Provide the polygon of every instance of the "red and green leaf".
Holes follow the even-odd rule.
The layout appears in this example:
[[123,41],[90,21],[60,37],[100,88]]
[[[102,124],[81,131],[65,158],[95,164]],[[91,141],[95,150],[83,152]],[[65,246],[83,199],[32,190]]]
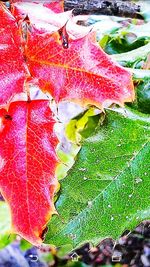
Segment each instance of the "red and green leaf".
[[55,150],[57,143],[57,139],[54,133],[53,127],[55,122],[53,118],[52,113],[49,107],[49,101],[45,100],[36,100],[38,101],[25,102],[21,101],[11,103],[8,111],[2,108],[0,112],[2,123],[0,137],[0,189],[5,199],[8,203],[11,211],[13,232],[19,234],[34,245],[39,245],[42,241],[42,234],[43,234],[47,223],[55,210],[53,202],[53,197],[58,185],[57,179],[55,177],[55,171],[57,164],[57,159]]
[[[81,27],[81,32],[78,36],[71,30],[72,26],[65,25],[72,15],[71,11],[62,13],[62,3],[46,3],[32,3],[21,1],[13,1],[11,6],[12,14],[0,3],[0,8],[1,22],[0,20],[1,32],[0,45],[1,49],[0,86],[0,105],[9,103],[15,94],[22,93],[27,84],[27,66],[28,68],[28,78],[32,76],[32,82],[39,85],[42,90],[51,94],[57,103],[64,100],[77,102],[84,106],[89,105],[94,105],[101,108],[111,103],[115,103],[123,105],[125,101],[132,101],[134,97],[133,83],[131,74],[126,70],[115,63],[101,50],[96,42],[95,33],[93,32],[88,33]],[[3,196],[9,205],[11,213],[13,231],[35,245],[41,244],[46,225],[52,214],[56,212],[54,206],[54,195],[58,186],[58,182],[55,176],[55,172],[58,162],[56,154],[57,139],[54,133],[53,127],[55,122],[47,100],[39,100],[27,102],[23,101],[13,102],[9,105],[9,110],[1,108],[0,113],[1,124],[0,133],[0,190]],[[28,20],[30,32],[26,35],[26,31],[15,22],[22,23],[24,19]],[[71,24],[77,22],[72,19]],[[22,34],[25,36],[22,40]]]

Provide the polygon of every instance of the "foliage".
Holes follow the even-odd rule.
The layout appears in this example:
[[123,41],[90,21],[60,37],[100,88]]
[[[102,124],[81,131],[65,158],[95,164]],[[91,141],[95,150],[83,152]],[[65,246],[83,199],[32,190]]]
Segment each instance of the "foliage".
[[3,130],[0,135],[0,142],[2,163],[1,170],[1,190],[3,195],[7,201],[11,210],[11,216],[13,231],[21,235],[23,234],[26,239],[29,239],[32,244],[40,242],[41,236],[39,238],[39,233],[43,232],[43,226],[55,211],[53,200],[54,193],[58,187],[58,183],[54,175],[57,164],[57,159],[55,149],[58,141],[53,131],[54,120],[49,107],[49,101],[45,100],[38,100],[29,102],[21,101],[10,103],[8,111],[2,108],[1,113],[1,118],[3,118]]
[[107,118],[103,125],[98,128],[95,133],[83,141],[82,147],[78,155],[78,157],[73,167],[69,172],[68,176],[62,181],[62,191],[56,206],[61,217],[53,217],[49,225],[49,231],[46,239],[47,243],[51,243],[59,246],[68,243],[72,243],[73,247],[83,243],[86,241],[90,241],[95,244],[107,237],[118,238],[125,229],[132,229],[139,222],[149,217],[149,211],[147,208],[149,201],[149,193],[147,189],[149,184],[148,179],[150,173],[149,164],[150,164],[148,156],[150,151],[149,141],[150,135],[150,117],[128,109],[119,109],[112,111],[108,111],[106,117]]
[[[1,47],[1,84],[0,111],[1,125],[0,158],[1,162],[0,175],[0,190],[10,208],[13,231],[35,245],[40,245],[44,238],[47,230],[45,242],[56,246],[69,245],[69,250],[88,241],[94,244],[107,237],[118,238],[125,229],[131,229],[144,219],[149,219],[149,195],[148,189],[150,172],[149,165],[149,141],[150,133],[149,106],[150,101],[149,86],[149,79],[141,68],[149,68],[149,62],[148,55],[150,47],[150,36],[145,25],[135,25],[131,24],[126,27],[122,26],[112,31],[104,33],[99,42],[105,51],[115,55],[108,56],[98,45],[94,28],[76,25],[77,19],[73,17],[72,12],[63,12],[63,7],[58,2],[48,3],[32,3],[21,1],[12,1],[10,11],[0,2],[1,27],[4,38],[0,37]],[[52,108],[52,97],[57,106],[62,101],[75,102],[85,108],[83,112],[72,119],[66,127],[67,145],[71,147],[69,154],[57,145],[58,141],[54,128],[58,115]],[[126,69],[119,65],[116,61],[124,66],[141,69],[134,76],[135,92],[133,88],[132,69]],[[1,227],[2,231],[7,232],[10,227],[10,218],[9,223]],[[135,96],[135,102],[127,106],[119,108],[116,104],[123,106],[125,102],[132,102]],[[8,212],[5,208],[5,203],[1,202],[0,211]],[[1,244],[6,244],[5,234]],[[46,225],[53,214],[47,229]],[[58,178],[60,182],[60,191],[58,192],[59,187]],[[56,200],[56,209],[53,205]]]
[[8,206],[4,201],[0,201],[0,219],[1,217],[0,222],[0,248],[2,248],[8,244],[12,241],[13,241],[15,237],[16,236],[12,235],[8,238],[9,233],[10,229],[11,219],[10,219]]
[[128,24],[130,23],[126,22],[127,26],[125,27],[121,27],[111,31],[102,37],[100,41],[100,45],[102,45],[103,49],[109,54],[118,54],[130,51],[138,48],[145,45],[145,44],[149,43],[150,39],[150,35],[148,31],[148,28],[150,23],[146,24],[138,25]]

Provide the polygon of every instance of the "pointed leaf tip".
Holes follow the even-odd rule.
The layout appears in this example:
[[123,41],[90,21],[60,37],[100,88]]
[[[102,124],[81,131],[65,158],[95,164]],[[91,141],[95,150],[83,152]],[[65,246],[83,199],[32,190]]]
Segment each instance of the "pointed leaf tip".
[[[116,103],[122,105],[126,102],[131,102],[134,98],[134,91],[132,77],[131,73],[113,61],[98,45],[95,39],[95,33],[91,32],[81,38],[73,40],[69,37],[68,42],[68,48],[64,49],[58,32],[44,37],[35,31],[29,36],[26,54],[32,76],[37,79],[39,85],[43,91],[48,91],[54,98],[56,102],[65,100],[77,102],[84,106],[89,105],[95,105],[101,108],[105,107],[109,103]],[[38,43],[38,47],[34,45]]]

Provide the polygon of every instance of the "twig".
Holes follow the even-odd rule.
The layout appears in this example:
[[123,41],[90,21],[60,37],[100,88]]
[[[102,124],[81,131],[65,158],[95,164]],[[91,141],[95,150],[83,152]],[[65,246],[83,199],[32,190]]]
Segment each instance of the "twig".
[[140,6],[133,3],[129,1],[113,0],[68,0],[64,0],[64,7],[65,11],[73,9],[73,11],[74,15],[85,14],[100,14],[117,16],[124,17],[134,18],[138,18],[142,19],[142,16],[139,14],[140,10]]

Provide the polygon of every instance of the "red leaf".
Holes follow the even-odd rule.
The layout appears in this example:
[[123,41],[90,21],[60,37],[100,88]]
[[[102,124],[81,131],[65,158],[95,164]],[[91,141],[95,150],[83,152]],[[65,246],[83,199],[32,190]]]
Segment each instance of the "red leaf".
[[[64,12],[64,0],[55,1],[47,0],[44,1],[44,0],[43,1],[39,0],[34,0],[36,1],[32,1],[30,2],[38,3],[42,3],[44,7],[45,6],[47,7],[56,13]],[[23,0],[10,0],[11,3],[18,3],[22,2],[26,3],[31,1]]]
[[26,76],[26,74],[24,60],[21,50],[21,43],[20,39],[19,32],[15,19],[13,17],[4,6],[0,2],[0,27],[1,31],[0,40],[0,51],[1,49],[0,58],[0,105],[5,104],[16,94],[24,91],[24,83]]
[[8,112],[3,109],[0,110],[0,114],[2,119],[2,130],[0,134],[0,189],[11,210],[13,230],[16,233],[20,235],[33,244],[36,245],[40,244],[42,241],[41,237],[47,223],[51,216],[55,211],[53,199],[58,183],[54,175],[57,163],[57,159],[55,151],[57,143],[57,139],[54,133],[53,128],[55,122],[52,117],[52,113],[49,107],[49,101],[45,100],[36,100],[38,101],[26,102],[15,102],[11,103]]
[[122,104],[127,101],[132,101],[134,97],[133,84],[131,74],[121,66],[111,60],[111,58],[102,51],[95,40],[95,33],[90,33],[82,38],[73,40],[69,39],[69,45],[68,49],[63,48],[59,34],[55,33],[50,35],[49,34],[42,36],[34,31],[29,36],[26,54],[31,75],[38,79],[39,84],[43,91],[49,91],[57,102],[64,100],[68,100],[78,102],[84,106],[88,104],[93,104],[99,107],[105,106],[107,102]]
[[45,1],[41,2],[36,2],[14,1],[17,3],[12,4],[12,13],[18,21],[25,18],[27,15],[29,19],[31,24],[31,25],[41,33],[49,32],[50,33],[54,32],[58,30],[64,26],[68,20],[72,15],[72,11],[63,12],[63,8],[61,4],[61,1],[59,4],[55,2],[53,3],[49,3],[45,4]]
[[44,6],[45,6],[52,10],[56,13],[59,13],[64,12],[64,2],[65,1],[61,0],[58,2],[59,1],[54,1],[49,3],[46,1],[45,0]]

